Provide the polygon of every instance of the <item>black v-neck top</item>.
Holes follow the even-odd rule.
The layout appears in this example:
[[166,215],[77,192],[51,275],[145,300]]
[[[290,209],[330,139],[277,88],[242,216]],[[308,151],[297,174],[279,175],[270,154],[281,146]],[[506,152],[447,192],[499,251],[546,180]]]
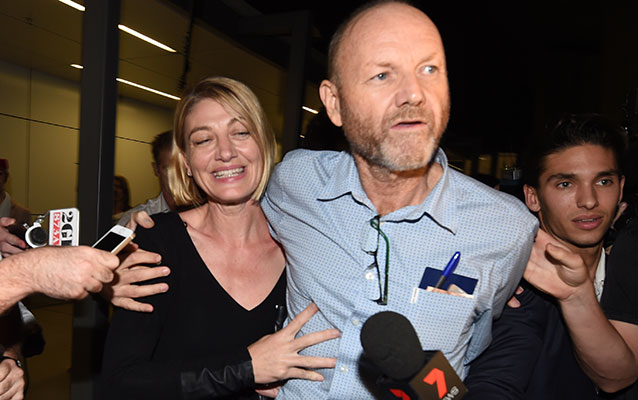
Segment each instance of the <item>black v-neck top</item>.
[[[138,227],[135,241],[143,249],[162,254],[162,264],[171,267],[171,274],[167,277],[149,283],[166,282],[169,286],[168,292],[148,297],[140,300],[152,304],[155,310],[151,313],[139,313],[116,308],[106,342],[103,366],[102,392],[105,399],[181,399],[180,374],[186,371],[198,371],[204,368],[217,369],[229,364],[244,362],[250,359],[246,346],[273,332],[279,308],[285,305],[285,273],[283,273],[267,298],[252,310],[247,310],[237,303],[221,286],[210,272],[197,251],[187,231],[184,223],[176,213],[154,215],[155,227],[149,230]],[[253,388],[247,388],[242,392],[232,398],[252,398],[255,393]]]

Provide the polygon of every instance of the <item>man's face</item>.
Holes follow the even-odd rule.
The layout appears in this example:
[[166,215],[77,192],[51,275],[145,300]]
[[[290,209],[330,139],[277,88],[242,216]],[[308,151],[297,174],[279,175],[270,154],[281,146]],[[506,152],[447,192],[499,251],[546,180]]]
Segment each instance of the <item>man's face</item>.
[[572,249],[592,247],[600,245],[605,234],[613,222],[618,205],[622,197],[624,178],[618,175],[618,165],[612,150],[596,145],[585,144],[571,147],[549,155],[544,160],[544,169],[539,178],[538,188],[524,186],[527,207],[538,214],[543,229]]
[[168,204],[171,209],[175,209],[175,206],[173,198],[169,188],[168,171],[170,161],[171,153],[171,148],[160,150],[157,163],[154,162],[152,163],[155,174],[160,180],[160,184],[161,190]]
[[398,4],[389,4],[372,9],[361,16],[345,34],[337,58],[336,71],[338,78],[336,83],[326,81],[322,82],[321,95],[331,120],[338,126],[342,126],[354,153],[360,156],[369,163],[393,171],[405,171],[424,167],[431,160],[448,121],[450,104],[444,50],[438,31],[432,22],[421,12],[409,6]]

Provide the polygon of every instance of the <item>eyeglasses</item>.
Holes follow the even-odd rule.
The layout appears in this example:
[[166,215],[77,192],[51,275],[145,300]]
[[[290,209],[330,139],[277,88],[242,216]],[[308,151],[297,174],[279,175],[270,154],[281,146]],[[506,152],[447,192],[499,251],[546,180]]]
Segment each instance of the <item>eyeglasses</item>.
[[[374,301],[380,305],[387,305],[388,296],[389,266],[389,241],[387,236],[380,228],[380,218],[378,215],[369,221],[371,226],[377,231],[377,245],[375,251],[365,251],[374,257],[374,262],[367,268],[370,269],[374,267],[376,269],[379,286],[379,298]],[[378,260],[378,253],[380,240],[381,236],[384,239],[386,252],[385,257],[385,279],[382,287],[381,276]]]

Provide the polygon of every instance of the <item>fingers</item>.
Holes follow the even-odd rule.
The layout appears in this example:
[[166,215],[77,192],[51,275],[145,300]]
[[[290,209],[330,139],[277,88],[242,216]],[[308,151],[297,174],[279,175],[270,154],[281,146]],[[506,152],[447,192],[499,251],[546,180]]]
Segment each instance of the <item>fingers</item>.
[[143,264],[157,264],[161,261],[161,257],[159,254],[146,251],[142,249],[137,250],[128,254],[122,261],[118,270],[129,268],[134,265]]
[[561,247],[559,247],[549,242],[546,247],[546,251],[556,262],[569,267],[574,268],[578,267],[580,264],[581,258],[573,253]]
[[132,230],[135,230],[138,225],[139,225],[147,229],[153,228],[154,224],[153,220],[150,218],[149,214],[144,211],[140,211],[132,214],[129,223],[127,223],[127,227]]
[[279,391],[279,387],[275,387],[277,388],[261,389],[256,389],[255,392],[260,395],[263,396],[271,398],[275,398],[277,395]]
[[339,330],[335,329],[326,330],[315,332],[302,336],[294,340],[295,348],[297,352],[303,349],[322,342],[336,338],[340,337],[341,334]]
[[7,217],[1,217],[0,220],[0,226],[5,228],[15,223],[17,221],[13,218]]
[[140,298],[162,293],[166,292],[169,288],[167,283],[158,283],[157,284],[147,285],[128,285],[117,287],[113,286],[114,299],[118,297],[131,298]]
[[283,329],[293,331],[295,336],[305,324],[307,322],[311,319],[313,315],[315,315],[318,310],[318,308],[315,303],[310,303],[306,308],[295,316],[295,318]]
[[514,296],[512,296],[507,303],[507,305],[511,308],[518,308],[520,307],[520,303],[516,297]]
[[324,379],[322,375],[315,371],[308,370],[300,368],[293,368],[289,370],[288,379],[303,379],[313,381],[323,381]]
[[118,297],[112,299],[112,304],[116,306],[130,311],[143,312],[152,312],[154,307],[150,304],[143,303],[136,301],[131,298]]

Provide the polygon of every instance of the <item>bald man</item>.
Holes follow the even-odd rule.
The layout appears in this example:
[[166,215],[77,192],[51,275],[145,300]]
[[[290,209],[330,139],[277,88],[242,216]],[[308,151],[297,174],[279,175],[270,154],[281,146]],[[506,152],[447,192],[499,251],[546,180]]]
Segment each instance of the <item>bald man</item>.
[[[462,379],[467,374],[467,365],[489,344],[492,322],[515,289],[528,259],[538,223],[520,202],[451,169],[439,142],[448,122],[450,105],[445,56],[442,41],[436,26],[423,12],[402,2],[386,1],[370,3],[355,11],[335,33],[329,48],[329,78],[320,84],[320,95],[332,123],[342,127],[352,150],[343,153],[300,150],[291,152],[276,169],[262,204],[275,237],[284,246],[288,263],[288,310],[290,319],[314,301],[320,310],[302,329],[302,334],[338,327],[342,338],[315,345],[301,352],[305,355],[338,357],[336,369],[318,371],[325,377],[322,382],[291,380],[280,390],[279,397],[294,399],[367,399],[381,396],[374,386],[375,375],[363,356],[359,331],[368,317],[380,311],[394,311],[405,315],[416,329],[423,349],[442,350]],[[471,298],[424,290],[434,285],[447,263],[458,250],[462,254],[453,279]]]

